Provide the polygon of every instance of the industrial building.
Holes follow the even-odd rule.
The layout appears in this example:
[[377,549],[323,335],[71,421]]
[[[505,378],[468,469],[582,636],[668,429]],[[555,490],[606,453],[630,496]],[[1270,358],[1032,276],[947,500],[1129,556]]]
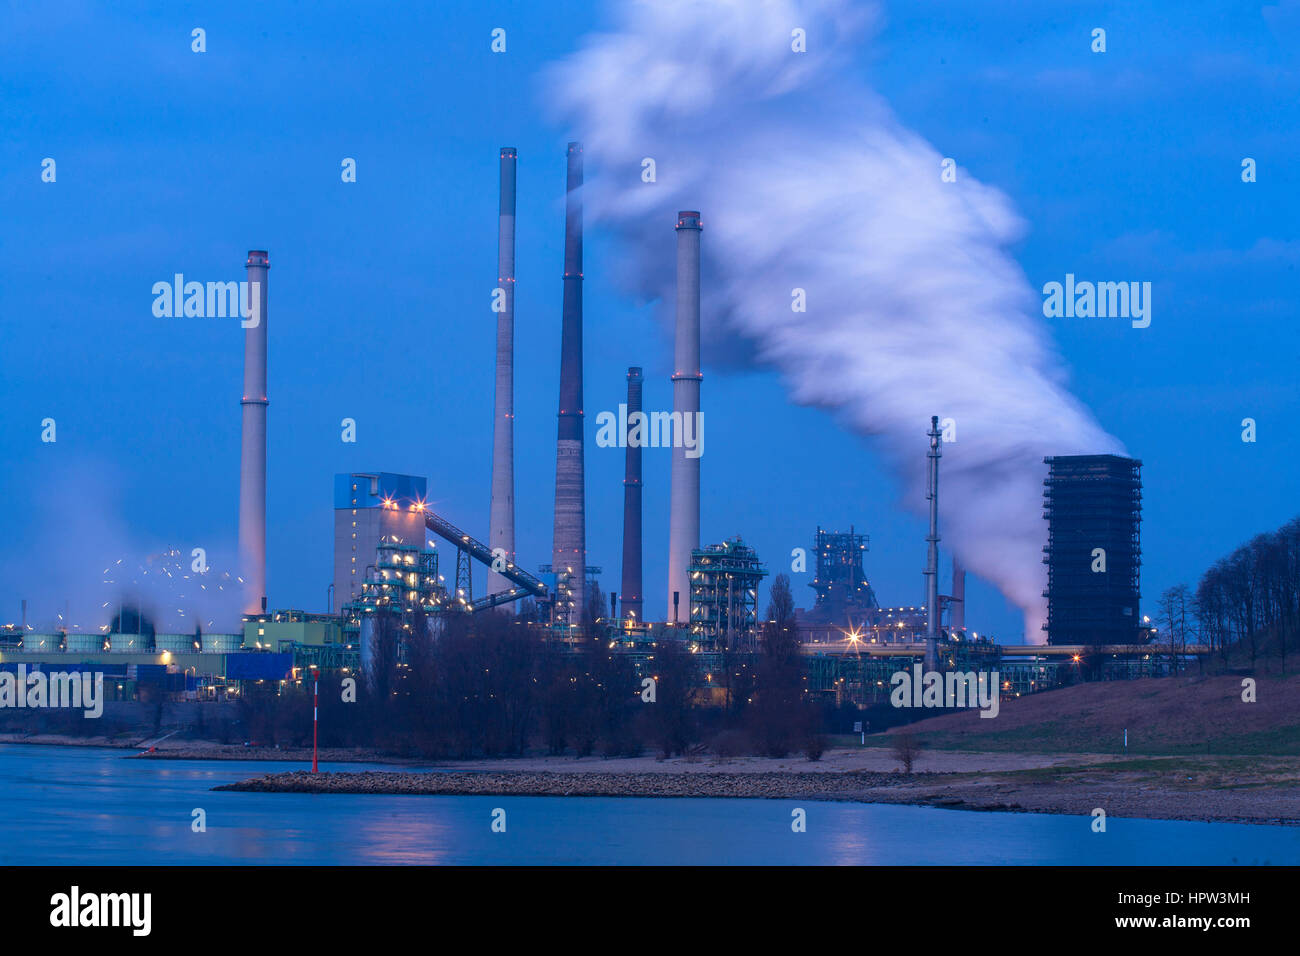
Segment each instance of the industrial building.
[[863,620],[879,608],[874,591],[867,579],[863,564],[864,556],[868,549],[868,535],[858,534],[852,525],[848,533],[824,531],[819,525],[815,535],[816,572],[810,586],[816,593],[814,608],[800,614],[800,620],[809,623],[843,623]]
[[290,650],[294,645],[315,646],[344,644],[344,633],[341,618],[337,615],[313,613],[295,609],[287,609],[247,618],[244,623],[243,646],[248,649],[278,651]]
[[1112,455],[1047,457],[1049,473],[1044,483],[1044,516],[1048,523],[1048,542],[1043,551],[1049,577],[1044,595],[1048,600],[1047,632],[1049,645],[1130,645],[1139,643],[1142,627],[1139,609],[1141,485],[1139,460]]
[[438,572],[438,555],[436,551],[385,539],[378,546],[375,564],[370,568],[363,584],[363,593],[358,605],[383,610],[394,610],[407,614],[418,612],[430,614],[439,610],[446,602],[446,593]]
[[[1003,699],[1038,693],[1086,680],[1127,680],[1167,676],[1184,671],[1211,652],[1207,645],[1187,645],[1176,654],[1147,645],[1000,645],[986,639],[964,638],[941,645],[940,664],[945,669],[968,670],[973,668],[998,671]],[[809,693],[837,704],[880,705],[889,701],[891,675],[920,661],[926,651],[923,632],[920,639],[905,644],[881,645],[842,639],[836,644],[801,644],[807,672]]]
[[690,595],[690,613],[689,628],[691,639],[705,649],[757,651],[758,635],[757,603],[759,587],[767,572],[754,550],[737,537],[722,543],[693,550],[688,568]]
[[812,646],[833,646],[848,640],[866,645],[901,644],[924,639],[928,609],[923,605],[881,606],[865,572],[864,559],[869,547],[869,536],[857,532],[853,525],[848,532],[831,532],[818,527],[814,539],[816,559],[814,580],[808,585],[817,593],[815,603],[811,609],[797,608],[798,629],[801,643]]
[[293,654],[261,652],[251,643],[245,646],[242,634],[155,634],[109,633],[99,634],[22,632],[15,628],[0,629],[0,669],[12,671],[21,666],[28,672],[92,672],[102,674],[109,700],[131,700],[141,688],[153,687],[167,694],[194,699],[209,699],[237,694],[244,680],[287,680],[293,667]]
[[375,564],[378,550],[382,543],[389,542],[420,547],[425,544],[425,505],[427,484],[425,478],[382,472],[370,473],[336,474],[334,482],[334,553],[333,608],[340,608],[361,598],[368,569]]
[[[20,632],[13,641],[0,634],[0,664],[12,662],[145,667],[217,680],[280,679],[305,666],[355,669],[367,659],[367,625],[392,612],[408,631],[418,619],[435,632],[440,614],[470,613],[533,598],[547,619],[529,627],[534,634],[571,643],[582,634],[586,597],[600,568],[589,563],[586,538],[584,383],[582,144],[567,147],[559,377],[552,555],[542,572],[553,576],[552,587],[518,567],[515,551],[514,417],[516,149],[499,150],[496,327],[490,514],[485,543],[428,509],[426,478],[380,471],[334,475],[334,564],[325,613],[267,610],[266,577],[267,343],[268,253],[253,249],[246,258],[249,294],[244,339],[238,534],[243,622],[240,634],[85,634]],[[1111,673],[1146,673],[1160,665],[1141,646],[1138,581],[1141,462],[1112,455],[1051,457],[1044,493],[1049,645],[1026,657],[965,630],[965,571],[954,555],[951,594],[939,595],[939,465],[943,445],[937,417],[929,419],[926,595],[921,605],[882,606],[863,566],[870,539],[864,533],[815,529],[814,606],[797,611],[799,638],[809,663],[810,687],[822,694],[861,700],[873,698],[886,670],[922,656],[935,667],[1002,660],[1011,694],[1052,687],[1092,649],[1112,664]],[[726,655],[760,652],[759,594],[768,570],[741,537],[701,547],[701,462],[677,439],[671,444],[666,609],[663,623],[646,621],[643,587],[642,443],[625,440],[621,596],[595,624],[596,634],[648,666],[660,641],[681,641],[702,657],[708,681]],[[701,416],[701,213],[682,209],[674,221],[676,282],[672,385],[673,420],[681,423]],[[643,410],[642,367],[627,368],[627,416]],[[489,577],[476,595],[474,563]]]

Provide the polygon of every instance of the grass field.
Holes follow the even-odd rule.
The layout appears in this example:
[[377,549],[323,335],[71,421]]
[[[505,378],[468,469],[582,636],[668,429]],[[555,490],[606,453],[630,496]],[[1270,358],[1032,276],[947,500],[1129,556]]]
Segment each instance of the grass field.
[[[1004,701],[996,719],[982,719],[975,710],[933,717],[868,738],[868,744],[884,745],[897,733],[912,732],[926,749],[998,752],[1120,754],[1174,756],[1214,755],[1233,756],[1300,756],[1300,677],[1256,677],[1255,703],[1243,702],[1242,676],[1166,678],[1131,681],[1095,682]],[[1127,752],[1124,745],[1125,728],[1128,732]]]

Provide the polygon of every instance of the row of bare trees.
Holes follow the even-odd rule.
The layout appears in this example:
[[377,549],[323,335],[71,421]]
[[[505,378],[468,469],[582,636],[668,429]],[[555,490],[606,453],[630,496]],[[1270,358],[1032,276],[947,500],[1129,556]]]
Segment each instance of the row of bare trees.
[[[432,630],[422,620],[380,615],[375,622],[372,665],[359,678],[354,699],[347,699],[344,674],[322,675],[320,691],[320,743],[326,747],[372,747],[389,752],[430,757],[509,756],[540,748],[551,754],[622,756],[653,752],[666,756],[694,753],[721,739],[730,754],[755,753],[778,757],[799,751],[820,757],[822,713],[807,700],[789,580],[781,575],[774,584],[759,654],[727,653],[723,673],[702,681],[698,659],[680,640],[659,640],[651,660],[654,684],[651,700],[630,658],[611,647],[608,638],[593,637],[576,648],[545,645],[524,623],[507,615],[447,616]],[[254,742],[295,746],[311,742],[310,695],[306,688],[250,685],[241,703],[241,721]],[[701,693],[704,686],[723,687],[721,703]]]
[[[376,622],[374,662],[363,678],[357,705],[350,712],[345,704],[330,716],[355,729],[362,743],[390,750],[433,756],[519,755],[537,743],[553,754],[571,749],[582,757],[598,751],[610,756],[640,752],[643,731],[637,720],[638,689],[630,662],[592,641],[576,649],[545,646],[523,624],[503,613],[474,616],[447,616],[433,632],[418,620],[404,625],[398,617],[384,617]],[[404,661],[397,654],[398,644],[405,648]]]
[[1193,594],[1185,584],[1168,589],[1159,600],[1159,627],[1172,651],[1196,641],[1208,644],[1226,664],[1232,651],[1255,667],[1261,657],[1278,657],[1284,672],[1289,647],[1300,642],[1300,518],[1293,519],[1275,532],[1258,535],[1206,570]]

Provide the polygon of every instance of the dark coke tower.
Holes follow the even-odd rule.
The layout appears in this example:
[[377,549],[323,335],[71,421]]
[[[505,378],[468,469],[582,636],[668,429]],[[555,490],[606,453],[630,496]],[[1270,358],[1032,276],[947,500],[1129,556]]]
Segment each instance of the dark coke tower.
[[1049,474],[1044,483],[1044,515],[1049,525],[1044,561],[1048,568],[1048,618],[1045,627],[1050,645],[1129,645],[1138,643],[1141,620],[1139,613],[1141,482],[1141,461],[1113,455],[1047,457]]

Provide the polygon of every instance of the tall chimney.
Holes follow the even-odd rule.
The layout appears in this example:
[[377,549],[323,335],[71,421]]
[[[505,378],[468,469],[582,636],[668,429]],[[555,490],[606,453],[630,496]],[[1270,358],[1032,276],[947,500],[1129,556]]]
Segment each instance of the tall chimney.
[[955,631],[964,628],[964,605],[965,569],[955,555],[952,560],[952,582],[950,608],[950,625]]
[[645,436],[644,423],[635,429],[636,443],[631,440],[633,415],[642,412],[643,376],[641,367],[629,367],[627,374],[627,396],[626,407],[629,426],[627,439],[624,487],[625,504],[623,530],[622,583],[622,609],[624,617],[634,617],[639,622],[643,620],[642,540],[642,446]]
[[[513,437],[513,343],[515,276],[516,148],[506,147],[500,150],[500,180],[498,258],[498,288],[503,290],[503,309],[498,315],[496,350],[495,400],[489,542],[494,553],[498,548],[505,552],[505,560],[512,565],[515,560]],[[513,584],[501,574],[490,572],[488,583],[488,594],[509,590]]]
[[244,380],[242,401],[242,432],[238,542],[240,575],[243,579],[242,610],[249,614],[259,613],[264,605],[266,593],[266,428],[267,390],[267,277],[269,258],[266,251],[251,250],[247,258],[248,297],[244,327]]
[[582,246],[582,209],[580,192],[583,178],[581,143],[571,142],[568,146],[560,385],[557,445],[553,552],[552,564],[559,582],[568,571],[568,593],[557,595],[556,620],[560,623],[577,623],[581,621],[585,600],[585,507],[583,389]]
[[[677,218],[676,297],[676,314],[673,386],[674,418],[694,433],[698,428],[702,374],[700,370],[700,214],[696,211],[680,211]],[[692,551],[699,547],[700,531],[700,459],[687,457],[684,444],[675,436],[671,454],[670,525],[668,587],[669,607],[676,592],[690,608],[690,592],[688,573]]]
[[928,477],[929,525],[927,563],[925,572],[926,580],[926,631],[925,668],[930,671],[938,670],[938,641],[939,623],[938,592],[938,543],[940,539],[938,532],[938,472],[941,453],[941,440],[937,415],[931,419]]

